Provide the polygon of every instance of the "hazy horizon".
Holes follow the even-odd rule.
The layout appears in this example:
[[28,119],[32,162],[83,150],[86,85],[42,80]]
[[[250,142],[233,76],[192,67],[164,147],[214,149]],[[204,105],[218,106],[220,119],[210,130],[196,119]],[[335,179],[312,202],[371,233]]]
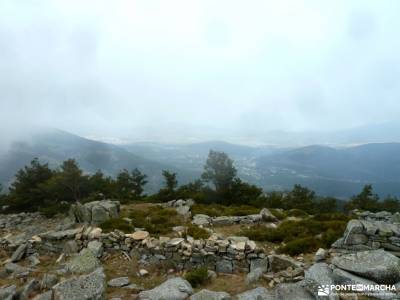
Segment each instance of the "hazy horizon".
[[34,126],[57,128],[83,136],[103,140],[137,140],[177,142],[193,142],[219,139],[234,142],[262,142],[265,132],[329,132],[366,125],[385,123],[397,119],[400,112],[399,58],[400,42],[397,38],[400,21],[397,16],[400,6],[399,1],[255,1],[251,3],[224,1],[112,1],[26,1],[5,0],[0,3],[0,36],[1,98],[0,123],[2,140],[12,139]]

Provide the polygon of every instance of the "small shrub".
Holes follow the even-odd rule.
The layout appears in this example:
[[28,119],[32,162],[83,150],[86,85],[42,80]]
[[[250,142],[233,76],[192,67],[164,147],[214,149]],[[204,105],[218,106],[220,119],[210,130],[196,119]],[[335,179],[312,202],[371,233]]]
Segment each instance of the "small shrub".
[[219,204],[195,204],[191,209],[193,214],[203,214],[208,215],[213,217],[222,216],[241,216],[254,214],[258,214],[261,210],[259,208],[247,205],[237,205],[227,206]]
[[328,229],[327,231],[323,233],[321,239],[322,247],[326,248],[330,248],[333,243],[341,237],[342,237],[343,233],[343,231],[336,231],[332,229]]
[[195,225],[191,224],[188,227],[186,234],[194,238],[195,239],[205,239],[209,238],[210,234],[208,231]]
[[193,287],[196,287],[207,282],[208,278],[208,271],[206,267],[201,267],[192,270],[186,273],[184,277]]
[[322,224],[313,220],[309,219],[310,220],[294,221],[286,221],[282,222],[276,230],[279,231],[285,242],[287,242],[296,239],[310,236],[314,236],[320,233],[323,229]]
[[342,221],[346,221],[346,222],[350,220],[350,218],[348,215],[338,212],[334,212],[336,213],[321,213],[314,215],[313,219],[319,221],[331,221],[333,220],[338,221],[338,220]]
[[270,211],[277,219],[282,220],[286,218],[287,216],[287,212],[285,211],[284,210],[271,208]]
[[292,255],[297,255],[301,253],[308,253],[316,251],[320,246],[320,242],[316,239],[313,237],[305,237],[288,242],[286,245],[282,246],[278,249],[279,252],[288,254],[294,256]]
[[133,232],[134,228],[126,221],[120,218],[113,218],[115,219],[110,219],[100,224],[99,227],[105,232],[110,232],[116,229],[123,231],[125,233],[129,233]]
[[54,204],[48,205],[45,207],[39,209],[39,210],[42,214],[48,218],[49,218],[53,217],[58,214],[64,214],[68,212],[70,205],[71,204],[65,203],[56,203]]
[[226,207],[219,204],[196,204],[192,206],[191,210],[193,215],[198,214],[203,214],[208,215],[212,217],[220,216],[224,215],[224,212]]
[[159,235],[166,234],[172,231],[172,227],[182,225],[183,221],[181,217],[177,214],[175,209],[168,208],[164,208],[157,206],[142,210],[135,210],[130,213],[129,216],[132,220],[133,227],[145,228],[148,232],[152,234]]
[[238,206],[228,206],[225,211],[226,215],[229,216],[242,216],[254,214],[258,214],[260,211],[260,209],[259,208],[247,205],[242,205]]
[[255,225],[248,228],[242,229],[239,233],[240,236],[245,236],[252,240],[259,241],[280,242],[282,242],[284,238],[284,235],[282,235],[282,232],[276,229],[270,228],[266,228],[265,226],[261,225]]
[[266,241],[276,243],[284,242],[287,244],[281,247],[281,251],[288,254],[295,253],[305,253],[309,251],[314,251],[317,246],[329,248],[332,243],[342,236],[346,226],[348,218],[340,214],[328,214],[323,218],[319,215],[317,220],[313,217],[298,221],[288,220],[284,221],[276,228],[267,228],[262,225],[255,225],[241,230],[240,235],[246,236],[253,240],[260,241]]

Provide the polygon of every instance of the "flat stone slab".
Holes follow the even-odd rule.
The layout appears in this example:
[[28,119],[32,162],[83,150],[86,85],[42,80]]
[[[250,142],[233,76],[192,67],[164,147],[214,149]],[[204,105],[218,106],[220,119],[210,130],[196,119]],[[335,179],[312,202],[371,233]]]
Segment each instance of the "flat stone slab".
[[170,240],[166,243],[166,245],[167,247],[172,246],[176,246],[183,242],[185,240],[182,238],[174,238]]
[[105,299],[106,288],[105,279],[106,278],[102,268],[100,268],[89,274],[71,278],[59,283],[52,288],[54,295],[54,300],[101,300]]
[[189,282],[179,277],[177,277],[168,280],[156,287],[151,290],[144,291],[139,293],[138,299],[143,300],[186,300],[189,296],[193,294],[193,290]]
[[91,272],[102,265],[95,255],[90,249],[85,248],[77,255],[73,257],[67,262],[66,266],[66,270],[72,273],[86,273]]
[[380,250],[364,251],[356,252],[356,253],[339,256],[333,258],[332,263],[336,266],[342,269],[382,284],[394,284],[400,281],[400,259],[392,254],[382,249],[378,249]]
[[205,289],[202,290],[192,295],[189,299],[190,300],[230,300],[232,299],[230,295],[228,293],[224,292],[216,292]]
[[137,231],[131,234],[127,234],[126,236],[131,238],[135,240],[143,240],[150,236],[149,232],[145,231]]
[[258,287],[258,288],[253,289],[242,293],[235,296],[239,300],[275,300],[275,298],[274,293],[262,287]]
[[130,279],[127,277],[118,277],[120,278],[115,278],[108,281],[108,286],[111,287],[121,287],[128,286],[130,283]]

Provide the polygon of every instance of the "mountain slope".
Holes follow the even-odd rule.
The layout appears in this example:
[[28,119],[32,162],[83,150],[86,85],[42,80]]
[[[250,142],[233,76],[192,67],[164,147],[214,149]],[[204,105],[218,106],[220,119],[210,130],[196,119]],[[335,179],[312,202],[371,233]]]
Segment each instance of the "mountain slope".
[[149,176],[148,191],[154,191],[160,187],[162,181],[161,172],[164,168],[178,173],[179,179],[183,182],[192,179],[194,175],[190,172],[180,170],[174,166],[157,162],[141,157],[115,145],[100,142],[87,139],[59,130],[47,130],[44,132],[37,133],[31,136],[29,140],[14,142],[6,153],[0,156],[0,182],[7,184],[11,181],[17,170],[28,164],[35,156],[42,161],[49,163],[51,167],[58,167],[62,161],[71,158],[76,159],[83,170],[90,173],[100,170],[109,175],[114,175],[121,170],[125,168],[129,170],[134,168],[138,168],[143,172]]
[[313,188],[318,192],[325,195],[348,196],[359,191],[364,184],[371,183],[375,186],[378,192],[382,194],[393,194],[400,195],[400,158],[398,154],[400,153],[400,143],[383,143],[379,144],[368,144],[354,147],[342,148],[333,148],[321,146],[311,146],[285,151],[284,152],[260,157],[256,159],[256,168],[266,182],[277,185],[282,184],[286,188],[294,182],[302,183]]

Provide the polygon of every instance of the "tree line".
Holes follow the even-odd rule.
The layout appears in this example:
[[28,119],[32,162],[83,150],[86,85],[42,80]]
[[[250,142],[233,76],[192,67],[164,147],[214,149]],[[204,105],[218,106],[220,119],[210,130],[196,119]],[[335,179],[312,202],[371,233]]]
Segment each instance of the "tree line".
[[261,188],[243,181],[238,176],[233,160],[225,153],[211,150],[206,161],[203,172],[200,178],[187,184],[179,186],[176,173],[166,170],[161,171],[165,182],[160,190],[152,195],[144,194],[145,188],[149,178],[138,169],[120,171],[116,177],[107,176],[100,170],[93,174],[85,174],[74,159],[69,159],[63,162],[59,168],[51,169],[47,163],[42,163],[37,159],[33,159],[30,164],[18,171],[8,193],[0,195],[0,204],[7,207],[9,212],[26,211],[41,211],[48,215],[62,211],[67,208],[70,204],[78,201],[85,202],[103,199],[117,199],[124,203],[132,201],[167,201],[179,198],[192,198],[201,203],[217,203],[225,205],[250,205],[260,207],[291,209],[297,209],[310,213],[324,213],[357,209],[375,211],[385,210],[393,212],[400,210],[400,201],[392,196],[381,200],[373,191],[372,185],[366,185],[361,192],[345,202],[332,197],[318,197],[314,191],[296,184],[290,192],[273,192],[265,193]]

